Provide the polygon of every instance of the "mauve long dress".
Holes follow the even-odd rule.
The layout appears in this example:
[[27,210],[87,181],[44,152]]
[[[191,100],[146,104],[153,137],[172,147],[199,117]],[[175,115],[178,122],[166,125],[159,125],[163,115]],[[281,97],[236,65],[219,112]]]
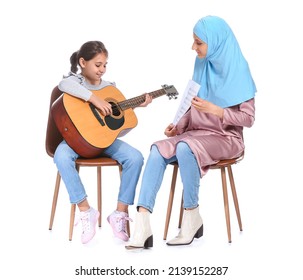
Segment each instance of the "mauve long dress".
[[187,143],[196,157],[200,170],[201,178],[208,171],[208,167],[222,159],[234,158],[240,156],[243,152],[245,147],[243,137],[243,127],[250,127],[253,125],[255,118],[255,101],[254,98],[238,105],[224,109],[223,120],[214,115],[200,112],[193,107],[190,108],[187,112],[180,120],[177,125],[178,135],[162,140],[154,142],[162,156],[166,158],[170,158],[176,154],[176,146],[178,142],[182,141]]

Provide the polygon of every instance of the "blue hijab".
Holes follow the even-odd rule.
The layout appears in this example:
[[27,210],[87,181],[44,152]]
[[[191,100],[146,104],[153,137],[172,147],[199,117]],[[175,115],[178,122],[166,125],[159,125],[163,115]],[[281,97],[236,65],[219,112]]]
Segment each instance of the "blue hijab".
[[239,104],[252,98],[255,97],[256,87],[250,72],[248,64],[242,53],[236,38],[227,23],[221,18],[214,16],[206,16],[199,20],[194,27],[193,31],[195,35],[208,44],[207,54],[205,58],[196,57],[194,69],[193,80],[201,85],[198,96],[215,104],[223,108]]

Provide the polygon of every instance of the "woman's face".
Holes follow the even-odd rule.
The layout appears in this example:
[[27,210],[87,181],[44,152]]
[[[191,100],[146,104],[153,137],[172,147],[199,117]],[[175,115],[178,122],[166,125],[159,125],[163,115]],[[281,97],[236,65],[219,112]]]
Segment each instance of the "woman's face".
[[200,58],[205,58],[207,54],[208,45],[200,39],[194,34],[193,33],[193,37],[194,41],[192,47],[193,50],[197,52],[197,56]]

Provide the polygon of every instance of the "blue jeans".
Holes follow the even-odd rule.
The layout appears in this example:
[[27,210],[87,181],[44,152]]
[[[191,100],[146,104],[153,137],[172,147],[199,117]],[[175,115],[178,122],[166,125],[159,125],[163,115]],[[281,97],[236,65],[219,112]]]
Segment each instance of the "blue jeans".
[[[136,188],[143,164],[144,160],[142,155],[139,151],[123,141],[116,139],[110,146],[103,151],[103,154],[118,161],[122,166],[122,171],[121,182],[118,195],[118,201],[124,204],[131,205],[134,203],[134,199]],[[86,192],[76,168],[75,161],[79,156],[73,149],[69,147],[65,141],[62,141],[58,146],[55,152],[54,161],[56,165],[69,194],[70,202],[73,204],[77,204],[84,200],[87,196]]]
[[142,206],[152,212],[155,204],[156,197],[162,183],[165,170],[168,164],[175,161],[178,161],[179,168],[183,185],[184,199],[183,208],[193,208],[198,206],[199,197],[200,175],[200,170],[195,157],[189,146],[184,142],[178,142],[176,149],[176,155],[168,159],[164,158],[159,152],[157,147],[154,144],[151,149],[149,157],[146,164],[142,179],[142,182],[137,207]]

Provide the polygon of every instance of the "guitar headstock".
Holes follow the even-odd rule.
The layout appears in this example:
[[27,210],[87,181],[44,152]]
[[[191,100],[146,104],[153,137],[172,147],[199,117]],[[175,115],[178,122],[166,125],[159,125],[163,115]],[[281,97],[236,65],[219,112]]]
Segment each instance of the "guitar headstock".
[[162,89],[166,92],[166,94],[169,98],[170,99],[177,99],[177,95],[179,94],[178,92],[173,85],[168,85],[164,84],[166,85],[162,85]]

